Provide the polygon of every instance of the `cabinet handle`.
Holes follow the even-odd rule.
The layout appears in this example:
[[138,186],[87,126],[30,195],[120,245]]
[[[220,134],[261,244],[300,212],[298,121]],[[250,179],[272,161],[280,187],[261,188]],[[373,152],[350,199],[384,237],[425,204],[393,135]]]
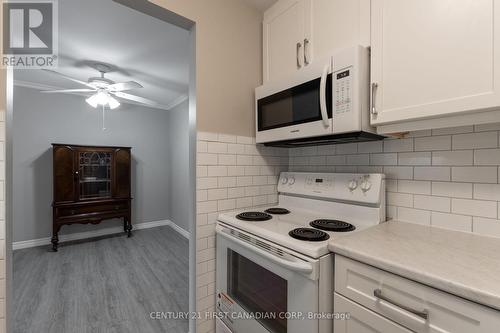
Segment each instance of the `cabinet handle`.
[[299,41],[296,45],[296,53],[297,67],[299,70],[302,66],[302,65],[300,61],[300,50],[302,46],[302,45]]
[[376,83],[372,83],[372,94],[371,109],[371,113],[374,115],[378,114],[378,112],[376,108],[376,103],[375,99],[376,93],[378,86],[378,84]]
[[375,289],[373,293],[375,297],[379,299],[387,302],[393,305],[413,314],[427,321],[429,314],[427,309],[425,309],[421,311],[413,309],[407,306],[401,304],[390,299],[382,294],[382,290],[380,289]]
[[306,66],[310,63],[308,59],[308,49],[309,41],[306,37],[304,40],[304,63]]

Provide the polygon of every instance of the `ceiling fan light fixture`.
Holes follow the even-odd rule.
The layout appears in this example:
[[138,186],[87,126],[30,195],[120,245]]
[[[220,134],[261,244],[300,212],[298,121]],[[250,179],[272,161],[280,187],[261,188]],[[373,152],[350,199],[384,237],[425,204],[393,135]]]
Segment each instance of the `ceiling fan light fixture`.
[[120,106],[120,103],[114,98],[110,96],[109,97],[108,103],[110,108],[111,109],[115,109]]
[[109,109],[114,109],[120,106],[120,103],[114,98],[106,91],[102,90],[101,90],[97,92],[97,93],[86,99],[86,102],[93,107],[96,108],[99,106],[108,106],[111,108]]
[[97,94],[95,94],[86,99],[86,102],[94,108],[97,108],[99,104],[98,103],[97,98]]

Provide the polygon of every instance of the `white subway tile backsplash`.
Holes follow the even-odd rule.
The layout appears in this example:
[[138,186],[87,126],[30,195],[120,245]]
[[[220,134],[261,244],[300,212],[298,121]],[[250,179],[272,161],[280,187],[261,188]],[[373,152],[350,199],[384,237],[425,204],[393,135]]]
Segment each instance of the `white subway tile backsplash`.
[[470,133],[474,131],[474,126],[470,125],[469,126],[453,127],[437,129],[432,130],[432,135],[436,136],[443,135],[459,134],[466,133]]
[[431,162],[432,156],[430,152],[413,152],[411,153],[398,153],[398,164],[401,165],[409,165],[418,166],[427,165],[431,165]]
[[500,201],[500,184],[474,184],[474,199],[489,200]]
[[472,217],[470,216],[451,214],[436,212],[433,211],[431,214],[431,225],[437,227],[454,230],[468,232],[472,232]]
[[397,165],[398,163],[398,154],[396,153],[381,153],[379,154],[371,154],[370,157],[370,164],[373,165],[383,166],[390,165]]
[[414,167],[414,180],[421,180],[442,181],[449,181],[450,177],[451,171],[449,167]]
[[208,166],[207,169],[208,175],[209,177],[214,176],[227,176],[228,174],[228,167],[226,166]]
[[[346,163],[346,156],[340,155],[341,156],[337,155],[333,156],[327,156],[326,163],[329,165],[345,165]],[[292,159],[291,163],[293,164],[294,161]]]
[[473,165],[473,150],[458,150],[456,151],[436,151],[432,152],[432,165],[451,166],[456,166]]
[[232,165],[236,165],[236,155],[230,154],[232,155],[219,154],[218,157],[218,164],[221,165],[231,166]]
[[346,154],[354,154],[358,152],[358,144],[356,143],[348,143],[350,144],[345,144],[337,145],[336,148],[336,153],[337,155]]
[[384,152],[400,152],[413,151],[413,145],[414,143],[413,138],[408,138],[406,139],[388,139],[384,140],[384,142],[383,146]]
[[499,237],[500,237],[500,220],[496,219],[490,219],[478,217],[473,217],[473,232],[479,234],[486,236]]
[[[499,139],[500,123],[483,125],[468,126],[411,132],[403,139],[393,139],[355,144],[290,149],[288,170],[295,171],[328,172],[357,172],[361,173],[382,172],[386,174],[387,204],[387,217],[462,231],[471,231],[476,219],[500,220],[500,189],[499,185],[500,165],[500,144]],[[483,232],[492,231],[495,229],[483,227]],[[482,225],[497,225],[490,222]],[[368,164],[365,155],[369,155]]]
[[207,152],[210,153],[227,153],[228,149],[228,145],[226,143],[216,142],[208,142],[207,145]]
[[218,163],[218,155],[216,154],[202,153],[198,153],[197,156],[197,165],[217,165]]
[[453,135],[452,140],[452,146],[453,150],[462,149],[467,149],[490,148],[494,148],[498,147],[498,132],[482,132],[480,133],[475,133],[465,134]]
[[363,154],[361,155],[348,155],[347,158],[347,164],[350,165],[369,165],[369,159],[370,155],[368,154]]
[[414,195],[414,203],[413,207],[415,208],[433,211],[442,212],[451,212],[451,199],[447,197],[441,197],[425,195]]
[[403,180],[399,180],[397,183],[397,191],[403,193],[422,194],[426,194],[430,195],[431,193],[431,182],[429,181],[417,181]]
[[374,141],[372,142],[359,143],[358,145],[358,153],[376,153],[383,152],[383,141]]
[[452,211],[453,213],[480,217],[495,218],[497,217],[497,202],[491,201],[474,200],[464,199],[452,199]]
[[384,168],[384,172],[386,176],[386,178],[391,179],[402,179],[404,180],[409,179],[409,180],[413,179],[413,167],[397,166],[385,166]]
[[452,181],[457,182],[467,182],[490,183],[497,183],[498,177],[497,178],[498,171],[496,167],[452,167]]
[[425,225],[431,225],[431,212],[429,211],[410,208],[398,207],[397,212],[397,219],[402,221],[407,222]]
[[445,182],[444,182],[432,182],[432,195],[439,196],[443,196],[459,198],[464,198],[469,199],[473,197],[472,192],[473,194],[473,185],[470,183]]
[[244,154],[245,150],[245,145],[241,144],[228,144],[227,147],[227,152],[231,154]]
[[447,150],[451,150],[451,136],[430,136],[432,137],[415,138],[415,151],[428,151]]
[[409,194],[393,192],[387,192],[387,204],[390,205],[401,207],[413,207],[413,195]]
[[500,123],[493,123],[489,124],[475,125],[475,130],[476,132],[491,131],[500,131]]
[[494,166],[500,165],[500,149],[481,149],[479,150],[475,150],[474,155],[474,164],[477,165],[496,165]]

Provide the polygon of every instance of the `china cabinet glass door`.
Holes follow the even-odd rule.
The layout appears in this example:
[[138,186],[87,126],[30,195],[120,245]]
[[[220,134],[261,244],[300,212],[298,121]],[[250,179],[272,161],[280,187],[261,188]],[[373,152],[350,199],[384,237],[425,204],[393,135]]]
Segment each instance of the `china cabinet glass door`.
[[96,151],[86,151],[82,152],[79,152],[79,187],[80,199],[94,199],[111,197],[111,176],[112,156],[112,152]]

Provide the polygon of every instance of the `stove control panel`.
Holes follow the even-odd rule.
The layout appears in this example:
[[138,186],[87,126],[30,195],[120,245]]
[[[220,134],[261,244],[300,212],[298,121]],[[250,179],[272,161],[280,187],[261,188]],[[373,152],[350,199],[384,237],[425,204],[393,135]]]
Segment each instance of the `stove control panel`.
[[278,191],[282,194],[291,194],[326,199],[363,203],[366,204],[376,204],[380,203],[385,192],[385,176],[382,174],[363,174],[341,173],[313,173],[291,172],[283,172],[280,176],[280,180],[278,184]]

